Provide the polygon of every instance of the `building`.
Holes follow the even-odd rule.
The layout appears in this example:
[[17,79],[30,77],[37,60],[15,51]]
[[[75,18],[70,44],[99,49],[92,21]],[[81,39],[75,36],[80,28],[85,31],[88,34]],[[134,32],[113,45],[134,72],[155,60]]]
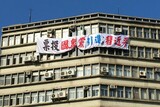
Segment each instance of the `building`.
[[[116,107],[159,107],[160,103],[160,84],[159,86],[160,78],[160,36],[160,20],[145,18],[99,13],[92,13],[83,15],[58,19],[24,24],[2,27],[1,55],[0,58],[1,63],[0,70],[0,106],[25,107],[42,107],[40,106],[49,107]],[[72,37],[84,35],[96,34],[98,33],[102,33],[118,35],[129,35],[129,49],[122,49],[106,47],[95,47],[90,49],[82,50],[76,47],[69,51],[58,54],[36,54],[37,37],[60,38],[67,38],[68,36]]]

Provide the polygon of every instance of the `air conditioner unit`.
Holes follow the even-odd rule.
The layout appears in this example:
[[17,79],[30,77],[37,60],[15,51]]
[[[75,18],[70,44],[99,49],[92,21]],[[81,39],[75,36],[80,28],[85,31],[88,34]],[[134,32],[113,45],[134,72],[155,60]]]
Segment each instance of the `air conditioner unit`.
[[66,77],[67,76],[67,72],[65,71],[61,71],[61,77]]
[[32,71],[25,71],[26,77],[30,77],[32,73]]
[[110,85],[109,88],[112,89],[116,89],[118,87],[114,85]]
[[85,86],[84,85],[83,90],[89,90],[89,86]]
[[122,28],[115,28],[115,32],[119,32],[118,33],[122,32]]
[[68,70],[67,73],[68,76],[75,76],[76,74],[75,70]]
[[47,37],[52,38],[54,35],[54,30],[52,29],[48,29],[47,32]]
[[59,98],[63,98],[67,97],[66,91],[60,91],[59,93],[58,91],[58,96]]
[[34,56],[32,56],[32,61],[35,62],[39,61],[40,56],[38,55]]
[[25,58],[25,62],[31,62],[32,61],[32,57],[30,56],[26,56]]
[[47,79],[52,79],[53,75],[53,73],[51,72],[45,72],[44,74],[44,78]]
[[110,74],[109,73],[108,69],[105,67],[101,67],[101,74],[106,75]]
[[143,71],[143,70],[139,72],[139,76],[142,77],[146,77],[146,71]]
[[153,58],[156,58],[154,59],[159,58],[160,58],[160,55],[157,53],[153,53]]
[[156,68],[158,67],[154,68],[155,73],[156,72],[160,72],[160,68]]
[[58,93],[53,93],[51,97],[52,100],[55,99],[59,98],[58,97]]

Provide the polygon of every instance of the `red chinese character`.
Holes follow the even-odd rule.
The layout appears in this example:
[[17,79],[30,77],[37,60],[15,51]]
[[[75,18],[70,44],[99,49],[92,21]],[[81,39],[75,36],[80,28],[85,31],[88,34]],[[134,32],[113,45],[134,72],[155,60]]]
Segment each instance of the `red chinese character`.
[[125,49],[128,43],[128,37],[126,37],[123,39],[122,46],[124,46]]
[[74,38],[72,38],[71,43],[71,48],[70,46],[71,49],[75,47],[76,45],[76,39]]
[[78,41],[79,45],[77,46],[83,48],[84,46],[85,37],[81,37]]
[[112,42],[113,36],[107,36],[106,39],[106,45],[112,45]]
[[68,44],[68,40],[65,40],[61,42],[61,50],[68,49],[69,48]]
[[121,46],[121,41],[120,43],[121,39],[121,36],[117,37],[119,38],[116,38],[114,42],[116,46]]

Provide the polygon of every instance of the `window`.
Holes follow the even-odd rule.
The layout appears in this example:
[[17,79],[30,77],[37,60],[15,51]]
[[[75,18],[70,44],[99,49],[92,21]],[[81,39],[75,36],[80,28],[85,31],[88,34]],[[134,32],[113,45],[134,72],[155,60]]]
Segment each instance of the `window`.
[[155,72],[155,78],[156,80],[160,80],[160,72]]
[[82,36],[83,34],[83,26],[79,26],[78,28],[77,26],[77,36]]
[[55,79],[61,79],[61,75],[60,72],[61,74],[60,69],[55,69]]
[[109,74],[112,76],[114,76],[114,65],[109,65]]
[[116,76],[122,76],[122,66],[118,65],[116,67]]
[[86,86],[82,88],[84,88],[84,97],[90,97],[91,95],[91,87],[90,86]]
[[99,96],[99,86],[92,86],[92,96],[94,97],[95,96]]
[[47,92],[46,90],[46,102],[51,102],[53,100],[51,98],[53,93],[52,90],[48,90]]
[[21,37],[21,44],[23,44],[27,43],[27,35],[25,34],[24,33]]
[[116,97],[116,89],[114,88],[110,88],[109,92],[109,96],[112,97]]
[[15,45],[19,45],[20,43],[20,35],[16,35],[15,38]]
[[22,94],[18,94],[17,97],[17,105],[22,105],[23,103],[23,98]]
[[77,90],[77,95],[76,93],[77,97],[78,98],[83,98],[83,87],[78,87]]
[[130,35],[131,37],[135,37],[135,27],[130,27]]
[[131,73],[130,68],[129,66],[124,66],[124,76],[127,77],[131,77]]
[[100,25],[99,29],[99,33],[106,33],[106,25]]
[[114,55],[115,51],[114,53],[114,48],[108,48],[108,54]]
[[10,105],[13,105],[11,106],[16,105],[16,95],[11,95],[10,98]]
[[101,85],[101,96],[108,96],[108,86],[105,85]]
[[151,100],[155,100],[156,99],[155,94],[155,93],[154,89],[149,89],[149,99]]
[[147,89],[141,89],[141,99],[147,99]]
[[10,36],[12,37],[9,37],[9,46],[13,46],[14,44],[14,36]]
[[144,58],[144,48],[140,47],[138,47],[138,57],[140,58]]
[[81,66],[82,67],[77,67],[77,77],[82,77],[83,75],[83,67]]
[[98,33],[98,25],[92,25],[92,30],[91,28],[92,34],[94,34]]
[[19,62],[19,55],[13,55],[13,64],[18,64]]
[[142,28],[137,28],[137,36],[138,38],[142,38]]
[[38,70],[37,72],[33,72],[32,77],[32,82],[38,82],[39,78],[38,77]]
[[25,60],[26,55],[24,54],[20,54],[20,56],[19,63],[23,63]]
[[84,68],[84,76],[90,76],[91,74],[91,66],[89,65],[85,65]]
[[33,33],[29,34],[27,36],[28,43],[32,43],[33,41]]
[[3,97],[1,95],[0,98],[0,106],[2,106]]
[[37,103],[37,100],[38,99],[37,95],[38,97],[37,92],[33,92],[35,93],[31,93],[31,103]]
[[145,51],[145,57],[147,58],[151,58],[151,48],[146,48]]
[[156,33],[156,29],[151,29],[151,38],[153,39],[157,39]]
[[17,79],[17,74],[13,74],[12,77],[12,84],[17,84],[18,78]]
[[69,33],[69,29],[63,29],[63,38],[68,38]]
[[48,36],[47,31],[44,31],[42,32],[41,33],[42,36],[40,37],[47,38],[47,34]]
[[92,75],[98,75],[99,73],[99,65],[97,64],[93,65],[92,66]]
[[90,26],[84,26],[84,31],[85,31],[84,35],[90,35],[91,33],[91,31]]
[[2,46],[5,47],[3,46],[8,46],[8,37],[4,37],[3,39],[2,37]]
[[152,71],[152,68],[147,68],[147,78],[150,79],[154,79],[154,75]]
[[137,70],[137,67],[132,67],[132,77],[136,78],[139,77],[139,74]]
[[137,88],[133,88],[133,98],[135,99],[139,99],[139,89]]
[[1,66],[5,66],[6,64],[6,56],[2,56],[0,59],[1,59]]
[[149,31],[148,27],[147,29],[146,27],[144,30],[144,38],[150,38]]
[[40,104],[41,102],[45,102],[45,92],[39,92],[38,102],[39,100]]
[[69,99],[75,99],[75,88],[70,88],[69,91]]
[[108,25],[107,28],[107,33],[110,34],[114,34],[114,32],[113,25]]
[[6,85],[10,85],[11,83],[11,75],[6,75]]
[[123,98],[123,87],[118,86],[117,89],[117,97],[119,97]]
[[4,85],[5,80],[4,77],[5,76],[0,76],[0,86]]
[[29,93],[25,93],[24,96],[24,104],[29,104],[30,102],[30,94]]
[[127,87],[125,87],[125,98],[131,98],[131,88]]
[[45,81],[45,76],[44,75],[46,71],[40,71],[40,76],[39,74],[40,78],[40,81]]
[[4,96],[4,100],[3,105],[5,106],[9,106],[9,96]]
[[128,27],[123,27],[122,30],[123,31],[123,35],[128,35]]
[[129,56],[136,57],[137,57],[137,54],[136,47],[131,47],[131,51],[130,49],[131,53],[130,52],[131,55]]
[[38,39],[41,35],[40,36],[40,32],[36,32],[34,38],[35,36],[34,41],[35,42],[37,42],[37,37]]
[[160,90],[156,90],[156,94],[157,100],[160,100]]
[[61,38],[61,30],[57,30],[55,31],[56,35],[56,38]]
[[11,56],[7,56],[7,65],[12,65],[13,60],[13,56],[9,55]]
[[18,83],[20,84],[24,83],[24,75],[25,74],[21,73],[19,74],[18,75]]

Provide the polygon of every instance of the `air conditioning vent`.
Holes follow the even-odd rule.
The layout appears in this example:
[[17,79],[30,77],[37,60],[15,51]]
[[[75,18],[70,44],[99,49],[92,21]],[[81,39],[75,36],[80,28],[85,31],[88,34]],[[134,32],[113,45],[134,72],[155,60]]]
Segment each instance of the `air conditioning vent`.
[[25,58],[25,62],[31,62],[32,61],[32,57],[30,56],[26,56]]
[[107,67],[101,67],[101,74],[106,75],[110,74],[109,73]]
[[120,33],[122,32],[122,28],[115,28],[115,32]]
[[142,71],[144,70],[140,71],[139,74],[140,78],[146,78],[146,71]]
[[109,88],[112,89],[116,89],[118,87],[114,85],[110,85]]
[[61,71],[61,77],[66,77],[67,75],[66,71]]
[[75,76],[76,74],[75,70],[68,70],[67,73],[68,76]]
[[51,72],[45,72],[44,74],[44,78],[47,79],[52,79],[53,77],[53,73]]
[[58,93],[53,93],[51,97],[52,100],[58,98]]

